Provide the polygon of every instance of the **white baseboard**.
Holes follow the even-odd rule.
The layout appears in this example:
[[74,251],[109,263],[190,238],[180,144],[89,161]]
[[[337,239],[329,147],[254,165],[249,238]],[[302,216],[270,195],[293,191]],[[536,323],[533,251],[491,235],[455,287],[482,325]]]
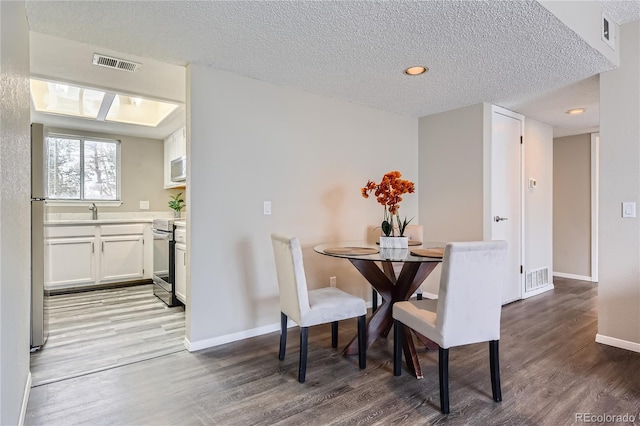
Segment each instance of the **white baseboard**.
[[[224,344],[242,340],[249,338],[280,331],[280,323],[269,324],[269,325],[225,335],[203,340],[192,342],[187,338],[184,339],[184,345],[189,352],[192,352],[217,346]],[[297,327],[298,325],[294,322],[288,319],[287,328]],[[368,302],[368,307],[371,307],[371,302]]]
[[564,273],[560,272],[553,272],[553,276],[560,277],[558,278],[563,278],[580,280],[594,282],[597,282],[592,280],[592,277],[573,274]]
[[26,417],[26,413],[30,392],[32,381],[32,376],[31,372],[29,372],[25,386],[23,394],[23,398],[21,410],[18,425],[20,426],[24,425],[24,422]]
[[[191,342],[185,337],[185,346],[189,352],[192,352],[217,346],[228,343],[279,331],[280,329],[280,324],[276,323],[260,327],[239,332],[193,342]],[[295,323],[289,321],[288,328],[295,326]]]
[[548,284],[544,286],[528,292],[524,292],[523,297],[521,298],[525,299],[530,297],[535,296],[540,294],[554,289],[554,285],[552,284]]
[[[233,342],[270,333],[280,331],[280,323],[275,323],[264,326],[239,332],[207,339],[192,342],[187,338],[184,339],[184,345],[189,352],[192,352],[217,346],[224,344]],[[297,326],[297,325],[289,319],[287,327],[289,328]],[[367,304],[368,309],[372,307],[372,303],[370,300]],[[425,293],[424,294],[426,298],[430,298],[431,293]],[[379,307],[382,302],[381,298],[379,297]]]
[[640,353],[640,343],[628,341],[598,334],[596,334],[596,339],[594,340],[598,343],[605,344],[611,346],[636,352]]

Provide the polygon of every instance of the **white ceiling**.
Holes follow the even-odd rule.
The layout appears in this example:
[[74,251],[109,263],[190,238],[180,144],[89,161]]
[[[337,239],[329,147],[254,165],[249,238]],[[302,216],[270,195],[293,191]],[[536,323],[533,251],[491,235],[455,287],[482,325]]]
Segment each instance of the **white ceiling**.
[[[419,117],[482,102],[497,104],[556,126],[556,135],[577,133],[598,127],[598,74],[612,68],[611,63],[535,1],[329,1],[155,1],[102,1],[80,2],[26,0],[27,14],[32,31],[77,41],[118,52],[178,65],[197,63],[255,78],[414,117]],[[640,18],[640,0],[622,2],[601,2],[613,20],[622,23]],[[410,65],[425,65],[431,70],[422,76],[408,77],[401,71]],[[576,117],[563,113],[572,107],[587,107],[589,113]]]

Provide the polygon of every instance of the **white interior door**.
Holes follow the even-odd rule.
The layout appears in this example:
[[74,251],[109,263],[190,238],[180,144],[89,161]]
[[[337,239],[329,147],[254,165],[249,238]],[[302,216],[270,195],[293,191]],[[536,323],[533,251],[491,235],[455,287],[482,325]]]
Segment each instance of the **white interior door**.
[[492,114],[491,173],[491,240],[504,240],[508,242],[508,272],[502,291],[503,304],[522,299],[523,275],[522,270],[523,243],[522,174],[522,145],[521,141],[524,119],[521,115],[493,106]]

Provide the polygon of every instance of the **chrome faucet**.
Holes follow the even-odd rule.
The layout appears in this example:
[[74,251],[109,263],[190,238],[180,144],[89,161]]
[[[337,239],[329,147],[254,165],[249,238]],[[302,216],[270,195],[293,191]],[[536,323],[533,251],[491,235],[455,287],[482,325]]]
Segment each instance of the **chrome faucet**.
[[98,216],[98,209],[94,202],[93,202],[89,208],[92,212],[92,220],[97,220]]

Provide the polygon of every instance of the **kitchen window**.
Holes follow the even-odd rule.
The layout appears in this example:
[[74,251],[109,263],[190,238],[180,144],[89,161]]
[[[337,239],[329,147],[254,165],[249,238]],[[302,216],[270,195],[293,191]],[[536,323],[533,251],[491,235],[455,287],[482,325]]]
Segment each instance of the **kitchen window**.
[[57,200],[98,201],[120,201],[120,141],[51,134],[47,137],[45,151],[45,181],[48,199]]

